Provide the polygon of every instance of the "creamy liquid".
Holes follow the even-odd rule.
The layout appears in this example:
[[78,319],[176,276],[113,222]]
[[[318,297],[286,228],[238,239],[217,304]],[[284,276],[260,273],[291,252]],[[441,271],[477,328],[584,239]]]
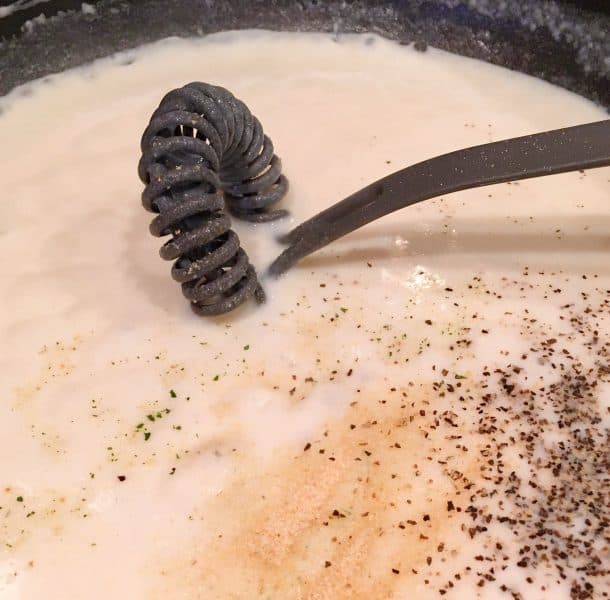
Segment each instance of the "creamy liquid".
[[161,242],[148,233],[149,214],[142,210],[136,169],[141,132],[165,91],[196,79],[224,86],[249,105],[273,141],[292,187],[283,203],[292,217],[270,225],[234,224],[260,273],[280,250],[276,235],[371,181],[414,162],[461,147],[604,118],[604,112],[584,99],[527,76],[432,49],[422,53],[375,37],[249,32],[214,35],[201,40],[167,40],[20,88],[2,100],[0,162],[3,190],[0,206],[1,305],[0,404],[0,599],[247,599],[608,598],[608,490],[610,252],[610,170],[602,169],[466,191],[400,211],[329,246],[277,281],[263,280],[269,300],[214,320],[195,317],[157,252]]

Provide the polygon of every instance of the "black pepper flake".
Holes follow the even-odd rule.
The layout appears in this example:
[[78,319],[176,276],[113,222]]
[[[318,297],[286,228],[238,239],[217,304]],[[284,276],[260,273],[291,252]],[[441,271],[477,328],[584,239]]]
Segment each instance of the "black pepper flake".
[[117,478],[120,482],[124,482],[126,480],[126,476],[122,475],[118,475]]

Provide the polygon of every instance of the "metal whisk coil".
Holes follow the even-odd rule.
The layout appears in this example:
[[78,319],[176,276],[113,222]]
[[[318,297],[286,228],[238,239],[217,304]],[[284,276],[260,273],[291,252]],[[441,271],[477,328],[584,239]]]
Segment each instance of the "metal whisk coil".
[[260,123],[243,103],[224,88],[203,83],[194,82],[168,93],[154,112],[141,140],[142,155],[138,168],[139,177],[146,186],[142,195],[143,207],[157,215],[150,224],[150,232],[157,237],[172,235],[159,251],[162,258],[175,261],[172,270],[172,277],[182,284],[183,293],[196,313],[207,316],[228,313],[253,296],[260,303],[265,298],[256,273],[231,226],[230,213],[240,219],[253,222],[266,222],[285,216],[287,211],[271,209],[287,192],[288,182],[281,172],[281,160],[274,154],[273,143],[264,133]]

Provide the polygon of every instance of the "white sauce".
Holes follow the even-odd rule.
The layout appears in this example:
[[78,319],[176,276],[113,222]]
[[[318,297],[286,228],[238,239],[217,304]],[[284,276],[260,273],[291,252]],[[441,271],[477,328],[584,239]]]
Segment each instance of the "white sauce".
[[[608,363],[610,169],[603,169],[462,192],[396,213],[328,247],[276,282],[264,281],[270,301],[213,321],[193,315],[157,252],[161,242],[149,235],[136,172],[141,132],[165,91],[196,79],[225,86],[250,107],[272,139],[290,182],[288,221],[257,226],[234,224],[260,273],[279,251],[276,235],[373,180],[409,164],[460,147],[605,118],[602,110],[584,99],[524,75],[432,49],[423,54],[376,37],[248,32],[210,36],[202,40],[167,40],[24,86],[2,101],[0,162],[4,196],[0,205],[0,333],[3,342],[0,354],[0,600],[107,598],[419,598],[498,598],[569,598],[580,558],[551,558],[555,539],[528,540],[540,505],[574,517],[569,532],[587,530],[585,509],[568,511],[549,497],[552,484],[565,483],[564,495],[584,500],[583,484],[573,481],[568,461],[557,475],[543,464],[562,442],[574,458],[585,456],[586,487],[607,500],[609,486],[591,469],[607,452],[610,394]],[[552,406],[563,390],[575,396],[565,379],[579,360],[588,381],[599,384],[574,403],[594,445],[580,454]],[[506,479],[512,470],[522,479],[520,491],[529,498],[518,510]],[[607,541],[585,532],[604,568],[609,568]],[[519,549],[539,542],[548,547],[521,567]],[[536,390],[534,425],[522,414],[530,388]],[[484,530],[469,534],[467,528],[485,525],[467,506],[495,515]],[[608,576],[589,576],[597,598],[608,588]],[[496,433],[478,431],[483,417],[495,418]],[[523,524],[499,523],[497,514],[523,520]],[[533,441],[519,438],[531,429],[541,433]],[[486,393],[498,396],[477,410]],[[494,470],[504,461],[504,480]]]

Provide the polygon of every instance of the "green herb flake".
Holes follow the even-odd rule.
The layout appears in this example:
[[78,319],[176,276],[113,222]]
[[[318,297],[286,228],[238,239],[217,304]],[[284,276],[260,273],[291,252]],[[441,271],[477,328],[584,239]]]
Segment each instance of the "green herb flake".
[[151,433],[147,431],[145,432],[144,433],[144,440],[147,441],[150,439],[151,435]]
[[154,422],[155,420],[155,415],[151,414],[146,415],[146,416],[149,421]]
[[136,430],[142,429],[144,427],[144,423],[140,422],[142,423],[137,424],[136,426]]
[[348,308],[344,307],[340,307],[340,310],[344,313],[346,313],[348,310]]
[[170,397],[172,398],[176,398],[177,396],[176,392],[172,389],[171,389],[169,393],[170,393]]
[[23,496],[17,496],[16,500],[18,501],[16,502],[22,502],[24,501]]
[[214,376],[213,381],[218,381],[220,377],[218,374]]

